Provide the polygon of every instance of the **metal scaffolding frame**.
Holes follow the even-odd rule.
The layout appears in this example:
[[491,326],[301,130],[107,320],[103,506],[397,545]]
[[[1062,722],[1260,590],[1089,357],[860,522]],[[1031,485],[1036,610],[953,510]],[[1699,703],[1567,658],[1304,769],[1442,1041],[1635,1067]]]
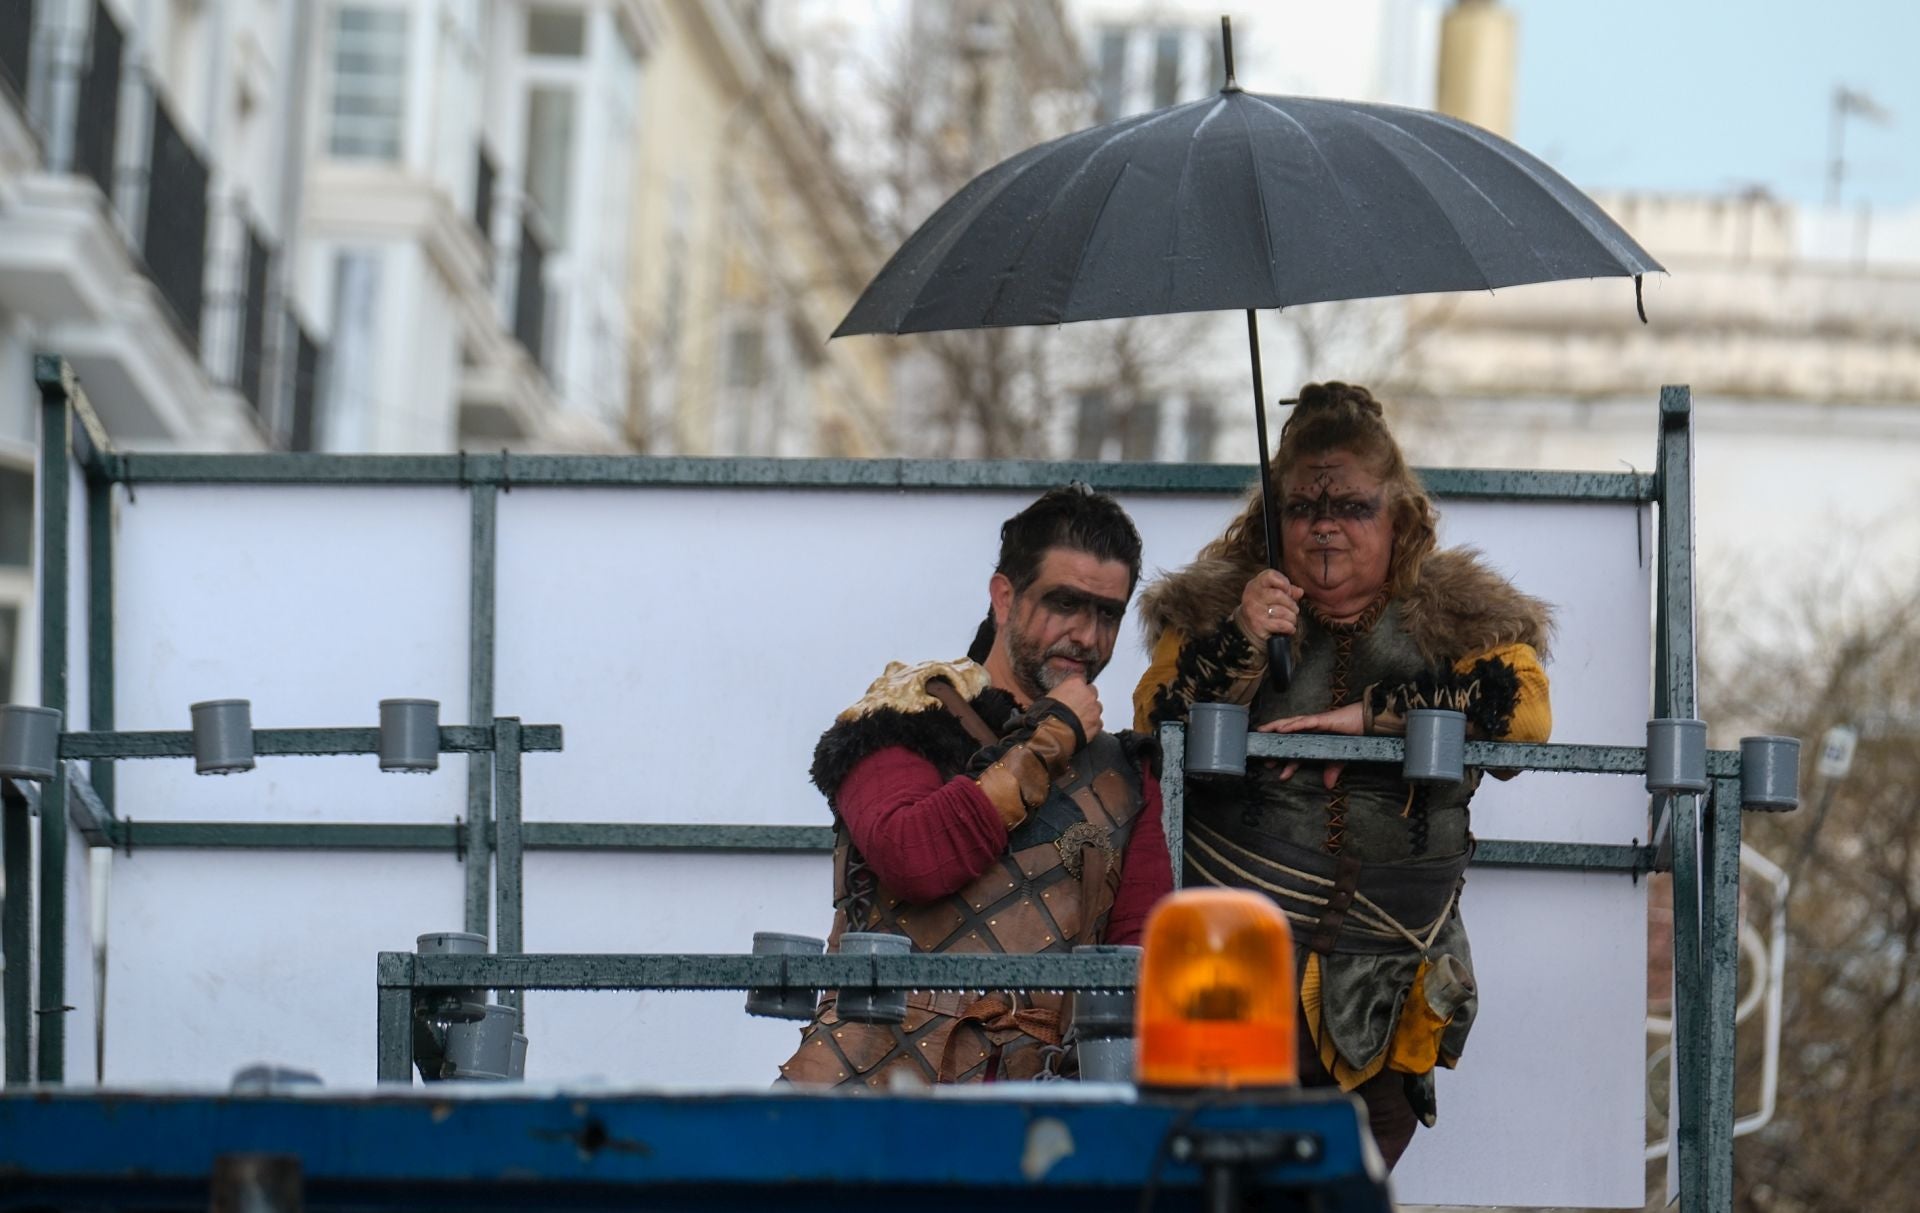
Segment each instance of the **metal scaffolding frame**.
[[[0,930],[9,958],[4,987],[7,1083],[63,1081],[67,822],[70,814],[91,845],[196,848],[441,850],[466,856],[465,928],[494,940],[494,955],[429,957],[383,952],[378,959],[381,1079],[407,1078],[413,995],[434,989],[743,989],[761,986],[967,988],[1019,985],[1088,990],[1132,983],[1132,963],[1109,957],[776,958],[741,956],[521,956],[520,858],[526,849],[828,851],[827,827],[520,821],[521,755],[561,748],[560,729],[494,716],[494,611],[498,494],[518,486],[581,486],[992,490],[1047,487],[1076,478],[1113,492],[1238,495],[1255,472],[1252,466],[1013,461],[805,460],[494,455],[390,456],[144,454],[113,452],[65,363],[43,354],[34,363],[41,400],[40,523],[41,704],[67,709],[70,561],[85,559],[89,730],[61,735],[59,772],[39,792],[39,871],[28,862],[29,798],[0,797],[0,837],[9,894]],[[466,822],[457,825],[242,822],[133,822],[115,812],[114,762],[190,755],[190,734],[114,731],[113,496],[158,484],[449,485],[470,494],[469,724],[441,728],[440,752],[469,754]],[[1732,1208],[1733,1061],[1741,798],[1739,753],[1709,753],[1710,795],[1654,796],[1645,845],[1484,841],[1475,864],[1638,874],[1671,866],[1674,873],[1678,1135],[1682,1206],[1688,1213]],[[1653,717],[1696,717],[1690,399],[1684,386],[1661,389],[1655,474],[1440,470],[1420,473],[1437,498],[1640,502],[1658,511]],[[1647,768],[1640,747],[1469,743],[1467,763],[1505,768],[1637,775]],[[1398,739],[1254,735],[1253,757],[1400,761]],[[361,728],[256,730],[259,754],[363,754],[377,751],[377,730]],[[1178,852],[1183,730],[1167,729],[1165,793]],[[69,551],[70,466],[85,476],[85,553]],[[35,908],[40,948],[30,947]]]

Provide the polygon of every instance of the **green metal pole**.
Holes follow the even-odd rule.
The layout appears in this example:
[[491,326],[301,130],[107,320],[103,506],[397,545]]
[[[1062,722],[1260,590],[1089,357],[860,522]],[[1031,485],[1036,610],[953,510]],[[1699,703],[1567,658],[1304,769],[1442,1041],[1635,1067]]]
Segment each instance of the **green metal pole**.
[[[89,704],[88,727],[91,731],[113,732],[115,716],[114,564],[112,499],[114,483],[99,471],[96,460],[86,466],[87,485],[88,629]],[[115,767],[111,761],[95,760],[87,773],[93,789],[110,817],[115,811]]]
[[[35,371],[42,396],[42,435],[39,472],[41,517],[39,579],[41,642],[41,705],[64,712],[68,710],[68,654],[70,473],[72,442],[71,373],[62,363],[39,358]],[[38,895],[38,971],[36,1077],[41,1083],[59,1083],[64,1077],[66,966],[67,825],[64,765],[56,764],[56,773],[42,787]]]
[[[497,509],[498,491],[491,483],[471,486],[469,695],[468,720],[475,727],[490,723],[493,713]],[[468,759],[465,930],[491,938],[490,915],[493,842],[492,811],[493,752],[472,754]]]
[[1704,1163],[1702,1207],[1715,1213],[1730,1213],[1733,1206],[1733,1129],[1735,1118],[1735,1045],[1739,948],[1738,937],[1742,794],[1739,779],[1716,779],[1703,822],[1701,913],[1704,988],[1700,1029],[1705,1075],[1704,1123],[1701,1128]]
[[1163,806],[1163,825],[1172,866],[1173,888],[1182,888],[1184,865],[1184,748],[1185,726],[1176,722],[1161,725],[1162,766],[1161,787]]
[[1660,580],[1658,591],[1656,704],[1662,716],[1693,719],[1697,713],[1694,619],[1694,543],[1690,392],[1685,385],[1662,387],[1659,404],[1661,426],[1659,464],[1656,476],[1660,522],[1658,545]]
[[1674,1011],[1672,1051],[1676,1105],[1669,1113],[1677,1122],[1675,1152],[1668,1165],[1679,1167],[1681,1213],[1700,1213],[1706,1206],[1705,1105],[1708,1095],[1708,1077],[1702,1064],[1705,1054],[1702,970],[1699,831],[1701,796],[1681,795],[1672,798],[1674,977]]
[[0,947],[7,960],[0,996],[4,1003],[5,1081],[9,1086],[31,1082],[32,966],[32,923],[31,808],[24,794],[9,781],[0,795],[0,857],[4,858],[6,893],[0,918]]
[[[496,875],[496,952],[517,954],[523,951],[522,861],[523,857],[521,782],[521,722],[516,718],[494,719],[496,791],[495,853]],[[519,1023],[524,1031],[524,1001],[519,991],[502,991],[502,1001],[521,1010]]]
[[378,980],[376,1041],[377,1047],[377,1081],[412,1084],[413,957],[412,953],[381,953],[377,961]]

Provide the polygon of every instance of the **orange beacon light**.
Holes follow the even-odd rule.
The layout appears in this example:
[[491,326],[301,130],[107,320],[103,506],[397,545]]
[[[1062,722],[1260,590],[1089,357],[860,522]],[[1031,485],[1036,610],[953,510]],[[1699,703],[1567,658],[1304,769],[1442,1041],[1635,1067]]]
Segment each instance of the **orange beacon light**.
[[1291,932],[1282,912],[1265,896],[1244,890],[1194,889],[1178,891],[1159,903],[1148,918],[1137,986],[1137,1075],[1139,1086],[1186,1088],[1266,1088],[1297,1085],[1295,978]]

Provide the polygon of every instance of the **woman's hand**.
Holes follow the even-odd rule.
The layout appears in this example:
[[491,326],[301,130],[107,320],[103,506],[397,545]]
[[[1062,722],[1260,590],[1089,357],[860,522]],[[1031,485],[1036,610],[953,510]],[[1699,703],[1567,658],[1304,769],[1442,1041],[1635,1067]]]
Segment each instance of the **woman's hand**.
[[[1359,736],[1365,731],[1362,707],[1358,702],[1317,714],[1282,718],[1259,725],[1255,731],[1273,733],[1320,733]],[[1344,771],[1345,762],[1332,762],[1324,768],[1323,785],[1331,791]],[[1288,762],[1279,775],[1281,781],[1289,780],[1301,765],[1297,759]]]
[[1263,646],[1268,638],[1275,635],[1290,636],[1295,632],[1298,616],[1298,602],[1304,592],[1276,570],[1266,569],[1255,575],[1245,586],[1240,603],[1235,612],[1235,620],[1242,631],[1258,645]]

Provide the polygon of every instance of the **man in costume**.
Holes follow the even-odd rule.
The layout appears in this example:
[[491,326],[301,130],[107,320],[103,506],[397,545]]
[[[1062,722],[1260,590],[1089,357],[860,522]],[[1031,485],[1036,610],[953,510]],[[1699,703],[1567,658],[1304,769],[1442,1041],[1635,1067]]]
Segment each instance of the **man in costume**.
[[[1281,572],[1267,569],[1259,492],[1192,566],[1153,585],[1142,597],[1153,662],[1135,693],[1138,728],[1184,719],[1194,702],[1242,702],[1260,731],[1399,735],[1410,707],[1462,710],[1473,738],[1546,741],[1551,722],[1545,655],[1552,612],[1466,549],[1438,550],[1434,508],[1385,423],[1382,407],[1364,388],[1329,382],[1304,386],[1268,469],[1280,514]],[[1294,924],[1300,973],[1302,1082],[1351,1090],[1366,1100],[1373,1134],[1390,1166],[1410,1143],[1417,1123],[1434,1124],[1433,1069],[1459,1060],[1476,1008],[1470,951],[1457,900],[1472,849],[1468,809],[1480,772],[1455,785],[1409,786],[1392,764],[1255,763],[1245,781],[1190,787],[1186,803],[1185,884],[1254,888],[1271,896]],[[1271,636],[1291,636],[1296,667],[1287,691],[1269,684],[1266,643]]]
[[[999,559],[989,582],[991,612],[964,661],[889,665],[860,701],[842,713],[817,745],[811,774],[835,816],[834,918],[828,950],[849,930],[904,934],[916,952],[1063,952],[1083,943],[1137,943],[1148,908],[1172,886],[1151,743],[1137,734],[1105,732],[1094,680],[1109,658],[1140,570],[1141,541],[1130,519],[1113,499],[1075,485],[1050,491],[1002,526]],[[1033,1079],[1061,1056],[1063,997],[1043,992],[913,992],[901,1024],[843,1022],[829,993],[781,1073],[788,1082],[884,1088],[893,1084]]]

